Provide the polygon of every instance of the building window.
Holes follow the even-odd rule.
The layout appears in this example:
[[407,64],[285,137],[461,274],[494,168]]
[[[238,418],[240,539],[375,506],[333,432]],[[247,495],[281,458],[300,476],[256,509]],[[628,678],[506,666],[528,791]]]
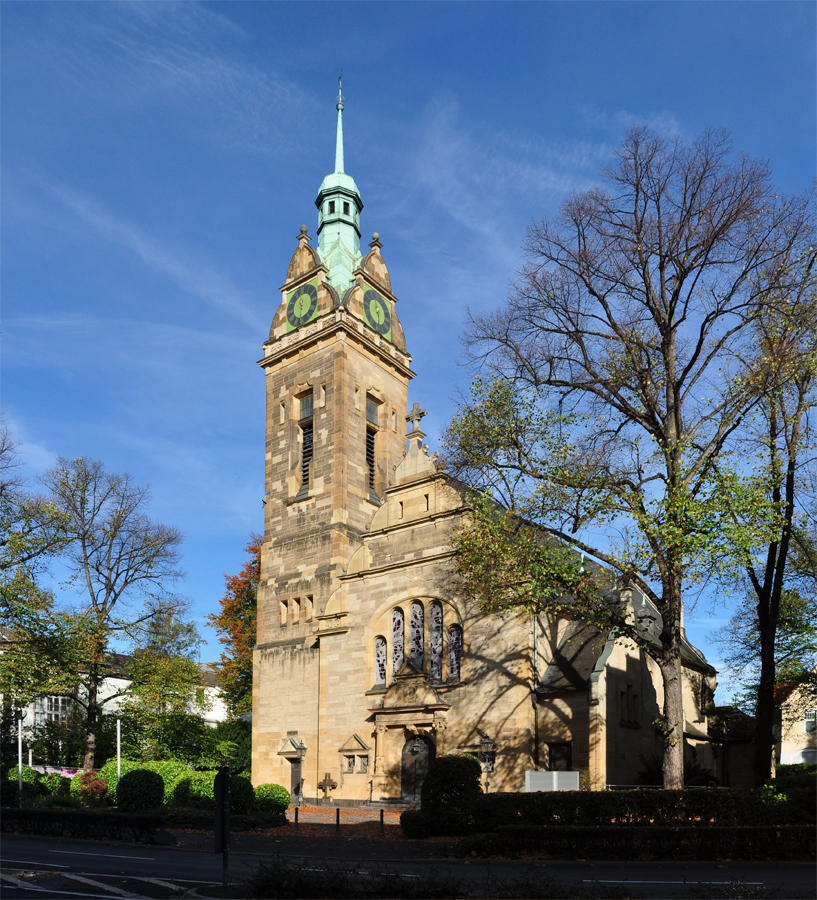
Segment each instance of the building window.
[[280,626],[287,626],[288,614],[288,605],[286,600],[282,600],[280,603]]
[[448,679],[451,681],[459,681],[461,673],[461,662],[463,647],[463,637],[462,628],[458,625],[453,625],[449,628],[448,635]]
[[429,610],[429,655],[430,659],[429,670],[429,676],[432,681],[442,681],[443,643],[443,607],[439,601],[432,601]]
[[367,773],[369,768],[369,758],[366,754],[358,757],[359,763],[359,767],[358,771],[361,773]]
[[817,733],[817,709],[812,708],[804,710],[804,734],[813,734]]
[[313,396],[311,393],[300,399],[300,405],[299,426],[301,430],[302,445],[301,460],[301,487],[298,493],[298,497],[304,497],[308,495],[309,487],[309,479],[314,450],[313,425]]
[[349,215],[350,211],[349,203],[344,201],[343,206],[343,214],[347,216]]
[[355,756],[351,755],[344,757],[345,773],[354,773],[355,769]]
[[409,612],[409,646],[410,658],[413,664],[422,671],[424,659],[424,608],[422,603],[416,601],[411,604]]
[[385,684],[386,678],[387,656],[387,643],[384,637],[378,636],[375,640],[374,646],[375,654],[375,684]]
[[402,666],[404,661],[404,615],[402,610],[398,608],[393,611],[392,616],[392,662],[393,676],[397,673]]
[[328,209],[329,214],[334,214],[335,212],[335,201],[329,201],[329,211]]
[[572,770],[572,743],[568,742],[564,743],[554,743],[548,744],[549,768],[550,771],[568,771]]
[[36,700],[34,706],[34,715],[35,727],[41,727],[51,722],[65,722],[68,716],[70,699],[66,697],[50,696]]
[[630,725],[635,725],[639,724],[640,713],[639,704],[639,695],[633,692],[633,685],[627,685],[626,690],[620,692],[620,722]]

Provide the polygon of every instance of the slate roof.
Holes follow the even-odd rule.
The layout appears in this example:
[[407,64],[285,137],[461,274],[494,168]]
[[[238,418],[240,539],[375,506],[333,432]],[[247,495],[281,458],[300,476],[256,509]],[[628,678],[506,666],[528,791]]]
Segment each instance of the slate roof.
[[592,672],[606,642],[607,636],[588,624],[573,620],[567,627],[562,639],[537,686],[538,692],[551,692],[586,689]]

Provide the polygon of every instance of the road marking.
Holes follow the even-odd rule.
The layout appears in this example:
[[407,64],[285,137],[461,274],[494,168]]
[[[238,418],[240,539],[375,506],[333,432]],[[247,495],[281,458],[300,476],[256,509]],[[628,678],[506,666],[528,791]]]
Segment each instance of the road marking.
[[155,861],[156,858],[152,858],[126,855],[100,854],[75,851],[59,851],[51,850],[47,852],[71,855],[80,855],[107,858],[143,860]]
[[[676,880],[672,881],[664,880],[620,880],[584,879],[582,883],[635,884],[684,884],[693,885],[697,884],[708,885],[729,885],[733,883],[732,881],[698,881],[684,880],[680,881]],[[747,886],[763,886],[764,882],[740,882]]]
[[71,866],[44,862],[32,861],[10,860],[0,860],[0,865],[4,865],[7,863],[16,863],[31,864],[40,866],[62,868],[68,868]]
[[[4,880],[13,884],[15,888],[21,888],[30,891],[46,893],[53,897],[57,895],[61,895],[88,898],[95,898],[95,900],[111,900],[110,895],[95,895],[84,893],[36,887],[32,885],[8,875],[0,874],[0,879]],[[40,873],[30,873],[33,874],[42,874]]]
[[[125,876],[131,879],[144,881],[174,890],[185,890],[182,886],[165,881],[156,878],[130,875],[131,876]],[[216,884],[216,882],[201,882],[199,883]]]
[[[130,898],[139,898],[139,900],[147,900],[147,898],[143,898],[139,895],[105,883],[96,881],[80,875],[69,873],[61,873],[62,877],[78,881],[92,886],[98,889],[102,889],[123,897]],[[111,876],[114,877],[122,877],[120,876]]]

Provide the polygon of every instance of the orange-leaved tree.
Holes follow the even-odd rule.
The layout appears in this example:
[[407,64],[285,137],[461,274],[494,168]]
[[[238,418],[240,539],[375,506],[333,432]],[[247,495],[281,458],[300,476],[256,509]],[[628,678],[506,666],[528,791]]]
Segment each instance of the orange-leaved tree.
[[263,536],[251,533],[246,549],[248,557],[239,575],[224,575],[226,592],[220,602],[221,612],[207,616],[208,623],[218,631],[220,643],[226,646],[215,666],[218,672],[221,689],[231,717],[235,719],[252,710],[252,655],[256,640],[257,602],[257,593],[260,576],[260,558]]

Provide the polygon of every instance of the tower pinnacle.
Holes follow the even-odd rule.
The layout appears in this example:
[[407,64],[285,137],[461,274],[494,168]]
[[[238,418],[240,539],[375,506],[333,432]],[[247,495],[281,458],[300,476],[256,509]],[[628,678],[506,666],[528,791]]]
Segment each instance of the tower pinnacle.
[[354,283],[354,271],[361,260],[359,218],[363,205],[359,192],[353,178],[344,172],[343,124],[342,115],[344,107],[341,76],[338,80],[336,150],[334,171],[325,177],[320,187],[316,201],[319,219],[318,230],[318,252],[321,260],[329,270],[327,278],[334,288],[341,293]]
[[344,107],[343,103],[341,74],[339,77],[339,84],[338,97],[336,107],[338,112],[337,127],[335,165],[335,173],[344,173],[343,133],[342,112]]

